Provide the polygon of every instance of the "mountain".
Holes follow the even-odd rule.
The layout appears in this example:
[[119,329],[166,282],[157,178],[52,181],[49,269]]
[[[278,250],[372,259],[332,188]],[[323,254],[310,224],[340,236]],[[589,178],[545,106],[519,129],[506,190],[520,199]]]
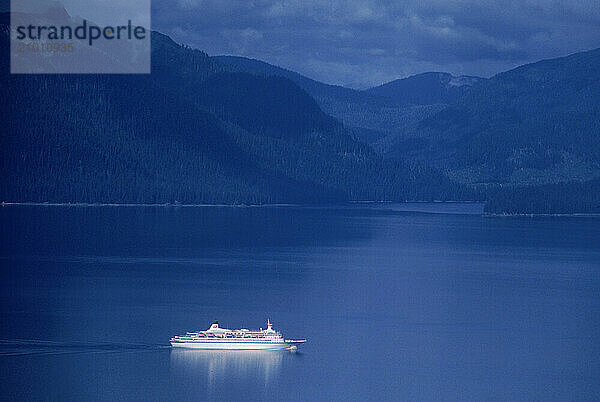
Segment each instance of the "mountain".
[[213,59],[218,61],[231,70],[235,72],[244,72],[260,76],[277,76],[287,78],[295,83],[316,99],[320,106],[326,105],[329,101],[342,102],[346,103],[353,102],[363,103],[368,102],[376,102],[379,100],[361,91],[334,85],[325,84],[297,73],[259,60],[235,56],[214,56]]
[[455,102],[423,120],[402,135],[388,142],[382,151],[388,156],[414,160],[429,166],[434,166],[447,170],[453,178],[466,183],[494,183],[537,184],[563,182],[574,180],[588,180],[600,175],[600,80],[600,48],[560,58],[542,61],[513,69],[476,84]]
[[328,132],[341,128],[339,122],[322,111],[313,98],[291,81],[281,77],[261,77],[245,73],[219,73],[209,77],[196,89],[199,96],[199,103],[225,120],[232,122],[254,134],[267,135],[277,137],[288,136],[295,137],[307,132],[316,131]]
[[[265,77],[274,76],[287,78],[295,83],[313,97],[323,111],[339,120],[358,138],[367,143],[373,142],[389,134],[378,123],[382,120],[379,115],[380,110],[386,107],[385,100],[362,91],[324,83],[314,80],[295,72],[258,60],[235,56],[215,56],[214,59],[219,61],[232,72],[243,72]],[[363,119],[367,114],[373,117],[367,122]]]
[[0,99],[0,109],[6,118],[5,129],[0,136],[0,165],[3,175],[0,185],[0,200],[46,202],[187,203],[309,203],[368,200],[447,199],[467,196],[465,191],[434,170],[426,168],[411,168],[401,162],[385,160],[368,146],[355,140],[339,122],[322,111],[318,104],[306,91],[285,77],[261,76],[244,72],[234,72],[203,52],[176,44],[165,35],[152,32],[152,75],[10,75],[8,64],[8,30],[4,25],[1,30],[0,50],[5,56],[0,64],[0,79],[5,94]]
[[226,56],[212,57],[201,51],[177,44],[163,34],[152,32],[152,75],[12,75],[8,73],[8,17],[0,14],[0,50],[5,56],[0,63],[0,78],[5,96],[0,97],[0,109],[7,118],[0,140],[0,167],[4,175],[0,185],[0,201],[262,203],[292,202],[305,203],[357,200],[397,200],[472,199],[481,197],[474,188],[492,194],[496,188],[528,188],[539,184],[590,180],[600,176],[600,88],[600,49],[527,65],[486,79],[456,77],[443,73],[425,73],[362,91],[325,84],[257,60]]
[[448,73],[436,72],[429,72],[412,76],[407,78],[395,80],[382,85],[368,89],[366,92],[377,97],[387,99],[391,104],[402,105],[419,105],[448,104],[453,103],[466,93],[476,84],[484,79],[472,76],[454,76]]
[[233,56],[216,56],[215,58],[232,71],[244,72],[262,76],[278,76],[290,79],[312,96],[324,112],[340,120],[356,138],[370,144],[385,143],[390,138],[401,137],[419,122],[439,111],[448,103],[455,100],[459,95],[467,92],[470,87],[481,79],[476,77],[455,77],[445,73],[427,73],[396,81],[366,90],[357,90],[322,83],[292,71],[275,66],[258,60]]

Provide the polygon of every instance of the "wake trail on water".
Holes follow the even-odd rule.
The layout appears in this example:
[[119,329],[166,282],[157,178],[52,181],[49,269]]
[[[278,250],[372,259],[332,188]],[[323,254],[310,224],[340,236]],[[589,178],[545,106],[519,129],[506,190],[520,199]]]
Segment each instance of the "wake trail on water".
[[127,343],[123,342],[115,343],[105,343],[81,341],[73,341],[67,342],[32,339],[11,339],[9,340],[0,340],[0,357],[7,356],[53,355],[74,354],[111,353],[124,353],[154,351],[163,350],[171,347],[167,345],[155,344]]

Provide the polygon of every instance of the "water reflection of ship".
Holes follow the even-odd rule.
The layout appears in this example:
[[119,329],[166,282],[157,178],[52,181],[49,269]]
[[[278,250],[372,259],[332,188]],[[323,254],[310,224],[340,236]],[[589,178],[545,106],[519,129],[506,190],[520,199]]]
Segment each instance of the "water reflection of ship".
[[209,389],[231,378],[243,378],[267,385],[273,381],[279,374],[284,357],[293,354],[258,350],[242,351],[216,350],[212,351],[187,349],[172,349],[170,356],[172,369],[181,375],[196,378],[206,372]]

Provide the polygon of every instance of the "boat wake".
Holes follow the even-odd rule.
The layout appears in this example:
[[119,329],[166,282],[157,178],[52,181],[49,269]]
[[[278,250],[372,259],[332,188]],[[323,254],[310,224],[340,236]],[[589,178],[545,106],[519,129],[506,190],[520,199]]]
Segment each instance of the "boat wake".
[[125,353],[151,351],[155,351],[163,349],[170,349],[169,345],[128,343],[103,343],[79,341],[65,342],[42,340],[33,340],[15,339],[13,340],[0,340],[0,357],[5,356],[55,355],[72,354],[107,353]]

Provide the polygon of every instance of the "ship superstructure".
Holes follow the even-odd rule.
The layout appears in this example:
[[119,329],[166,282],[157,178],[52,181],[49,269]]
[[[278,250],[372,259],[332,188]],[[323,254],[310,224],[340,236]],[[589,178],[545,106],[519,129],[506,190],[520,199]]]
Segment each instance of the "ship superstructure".
[[270,320],[268,320],[266,329],[261,329],[257,331],[251,331],[247,329],[243,329],[233,330],[219,327],[218,322],[214,322],[207,331],[187,332],[186,335],[176,336],[170,339],[172,347],[202,349],[220,349],[243,350],[295,350],[299,344],[306,342],[306,339],[298,340],[286,340],[280,332],[273,330]]

